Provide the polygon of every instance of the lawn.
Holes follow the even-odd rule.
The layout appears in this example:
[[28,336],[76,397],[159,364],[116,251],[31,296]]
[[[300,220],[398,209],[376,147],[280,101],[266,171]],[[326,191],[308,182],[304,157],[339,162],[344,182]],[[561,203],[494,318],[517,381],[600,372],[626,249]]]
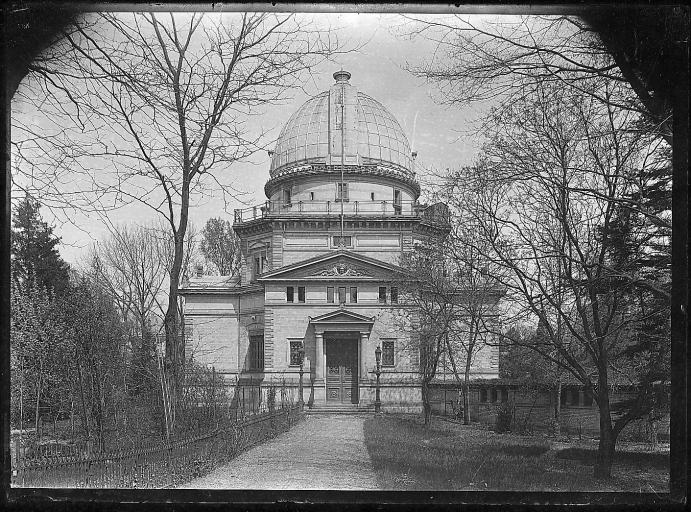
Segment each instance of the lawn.
[[596,446],[595,442],[558,443],[545,436],[526,436],[511,434],[499,434],[478,425],[465,426],[434,417],[431,428],[426,429],[420,417],[383,415],[367,419],[364,426],[365,441],[381,489],[400,490],[500,490],[527,491],[584,491],[669,492],[669,454],[664,452],[633,451],[626,447],[619,448],[610,481],[598,481],[592,477]]

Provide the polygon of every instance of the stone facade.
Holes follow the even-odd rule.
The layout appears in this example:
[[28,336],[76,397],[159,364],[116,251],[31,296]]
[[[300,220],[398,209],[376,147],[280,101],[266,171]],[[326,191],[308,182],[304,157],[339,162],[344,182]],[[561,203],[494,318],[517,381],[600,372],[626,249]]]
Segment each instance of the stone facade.
[[[418,242],[444,237],[448,232],[448,210],[443,203],[429,206],[418,203],[420,191],[412,168],[415,157],[398,122],[382,105],[349,84],[349,72],[336,72],[333,88],[306,102],[286,124],[277,143],[265,189],[267,203],[235,212],[234,228],[241,241],[242,263],[239,277],[230,278],[202,276],[191,279],[180,292],[185,296],[185,320],[189,330],[188,349],[201,363],[214,365],[218,372],[229,377],[296,386],[300,368],[297,350],[304,348],[305,401],[313,407],[332,402],[366,407],[374,401],[375,349],[382,348],[381,398],[384,410],[419,410],[421,397],[417,372],[418,354],[409,325],[411,310],[403,297],[409,275],[399,266],[402,256]],[[475,378],[497,377],[497,350],[488,348],[476,355],[472,373]]]

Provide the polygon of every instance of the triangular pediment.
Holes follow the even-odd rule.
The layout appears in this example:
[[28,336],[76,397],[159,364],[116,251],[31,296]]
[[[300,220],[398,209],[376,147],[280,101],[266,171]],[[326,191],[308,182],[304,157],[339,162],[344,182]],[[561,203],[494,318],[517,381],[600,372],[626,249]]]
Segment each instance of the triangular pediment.
[[317,324],[349,323],[355,323],[359,324],[366,323],[370,324],[374,322],[373,318],[362,315],[344,309],[340,309],[335,311],[324,314],[310,319],[310,323]]
[[378,281],[385,280],[401,280],[405,275],[405,271],[400,267],[349,251],[340,250],[313,258],[268,272],[260,277],[259,281],[308,280],[374,280]]

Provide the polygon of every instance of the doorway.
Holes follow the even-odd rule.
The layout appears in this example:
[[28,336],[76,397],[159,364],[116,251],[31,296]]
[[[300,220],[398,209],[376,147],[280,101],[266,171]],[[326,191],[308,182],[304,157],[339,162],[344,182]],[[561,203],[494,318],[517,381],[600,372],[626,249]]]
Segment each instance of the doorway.
[[332,402],[352,404],[357,404],[359,399],[358,392],[358,334],[345,333],[339,334],[326,334],[326,390],[327,402]]

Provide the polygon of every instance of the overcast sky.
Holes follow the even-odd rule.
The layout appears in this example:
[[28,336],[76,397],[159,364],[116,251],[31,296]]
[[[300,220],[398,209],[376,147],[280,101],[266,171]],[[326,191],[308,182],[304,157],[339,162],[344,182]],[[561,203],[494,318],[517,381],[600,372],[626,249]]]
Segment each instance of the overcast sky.
[[[305,85],[305,92],[296,91],[292,101],[266,109],[266,113],[250,120],[268,130],[273,140],[279,135],[281,128],[296,109],[310,97],[328,89],[333,82],[332,73],[341,68],[352,73],[351,84],[379,101],[389,109],[401,124],[418,156],[416,167],[417,174],[423,179],[427,169],[455,168],[471,162],[478,149],[478,139],[467,133],[471,123],[486,106],[475,105],[471,108],[441,105],[436,87],[404,70],[406,63],[421,64],[429,60],[435,49],[432,43],[422,38],[411,39],[401,35],[400,27],[404,20],[398,15],[372,13],[364,14],[348,13],[344,14],[303,14],[342,28],[340,37],[347,36],[353,44],[363,44],[360,51],[337,57],[333,62],[326,62],[312,70],[312,77]],[[235,164],[230,171],[236,179],[237,186],[247,192],[240,201],[231,202],[226,214],[222,198],[213,196],[191,210],[191,221],[200,231],[209,217],[224,217],[232,221],[232,209],[250,206],[265,201],[263,187],[269,176],[269,155],[263,152],[252,157],[251,162]],[[107,229],[102,220],[94,215],[87,217],[77,212],[72,216],[74,223],[59,222],[44,208],[43,217],[54,225],[56,234],[62,238],[61,254],[67,262],[74,264],[80,261],[92,243],[107,236]],[[158,218],[154,212],[141,205],[130,205],[108,215],[114,223],[132,222],[143,223]]]

